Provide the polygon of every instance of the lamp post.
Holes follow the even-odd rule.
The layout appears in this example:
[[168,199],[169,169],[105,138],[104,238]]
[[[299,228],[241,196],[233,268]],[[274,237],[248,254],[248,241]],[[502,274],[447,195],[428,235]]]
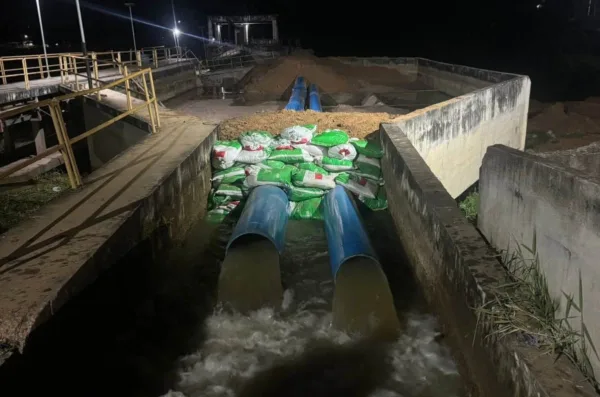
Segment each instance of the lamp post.
[[177,53],[177,59],[179,62],[179,36],[180,32],[178,28],[178,25],[175,10],[174,4],[174,0],[171,0],[173,17],[174,21],[174,27],[173,31],[175,44]]
[[50,74],[49,65],[46,46],[45,41],[44,31],[42,21],[40,6],[39,0],[36,0],[36,3],[38,16],[40,27],[42,41],[46,67],[47,76],[45,77],[50,77]]
[[85,59],[87,79],[89,84],[88,89],[93,89],[93,83],[91,75],[91,71],[86,45],[85,36],[82,19],[79,0],[76,0],[76,4],[78,17],[81,36],[82,44],[82,52]]
[[134,49],[137,54],[137,52],[136,40],[135,35],[134,24],[132,14],[132,8],[135,4],[136,3],[129,2],[124,4],[129,8],[129,9],[131,25],[133,39]]

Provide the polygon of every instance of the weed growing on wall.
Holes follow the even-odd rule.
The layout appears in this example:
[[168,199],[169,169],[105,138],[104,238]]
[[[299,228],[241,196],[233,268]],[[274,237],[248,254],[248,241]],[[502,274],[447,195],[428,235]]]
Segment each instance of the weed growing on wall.
[[[529,345],[535,346],[544,352],[556,355],[557,360],[562,356],[566,356],[599,391],[598,385],[588,354],[593,354],[598,358],[598,353],[585,324],[583,312],[584,300],[580,272],[579,277],[579,291],[576,297],[562,292],[565,299],[564,310],[560,308],[560,300],[550,295],[546,278],[541,269],[536,248],[536,238],[534,233],[532,248],[518,243],[516,250],[509,255],[509,246],[503,254],[502,263],[508,275],[509,283],[503,286],[493,299],[478,309],[478,323],[484,316],[491,326],[491,336],[501,337],[512,336]],[[577,324],[579,329],[574,328],[572,324]]]
[[478,212],[479,202],[479,192],[475,191],[468,195],[463,201],[459,203],[459,207],[462,212],[467,219],[471,222],[476,222]]

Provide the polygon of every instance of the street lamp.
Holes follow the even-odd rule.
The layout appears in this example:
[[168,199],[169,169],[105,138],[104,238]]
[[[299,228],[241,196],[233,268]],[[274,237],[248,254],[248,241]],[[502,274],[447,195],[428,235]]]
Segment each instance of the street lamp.
[[81,36],[82,44],[82,52],[85,59],[87,79],[89,84],[88,89],[93,89],[93,84],[91,74],[91,70],[86,46],[85,35],[83,26],[81,13],[79,0],[76,0],[76,4],[78,17]]
[[45,41],[44,31],[42,21],[40,6],[39,0],[36,0],[36,2],[38,17],[40,26],[41,34],[42,41],[44,54],[46,67],[47,76],[49,79],[50,75],[49,64],[48,59]]
[[125,7],[126,6],[129,8],[131,25],[132,32],[133,38],[134,49],[137,54],[137,52],[136,40],[135,35],[134,24],[132,14],[132,7],[136,4],[134,3],[128,2],[130,3],[125,3]]
[[174,27],[173,31],[175,44],[177,53],[177,57],[178,61],[180,56],[179,53],[179,36],[180,32],[176,25],[178,25],[176,15],[175,13],[174,0],[171,0],[173,17],[174,21]]

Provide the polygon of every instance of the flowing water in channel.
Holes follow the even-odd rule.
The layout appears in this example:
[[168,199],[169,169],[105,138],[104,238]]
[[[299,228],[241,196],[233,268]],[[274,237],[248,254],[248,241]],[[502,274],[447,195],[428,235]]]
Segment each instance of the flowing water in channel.
[[277,310],[266,308],[246,315],[236,314],[215,306],[220,262],[235,220],[230,220],[217,227],[197,223],[185,243],[152,261],[149,248],[142,246],[102,276],[100,280],[67,305],[50,321],[35,332],[23,355],[14,357],[0,369],[0,395],[47,395],[58,393],[63,396],[165,396],[169,397],[232,396],[357,396],[450,397],[463,395],[461,381],[448,349],[440,341],[435,317],[428,314],[401,252],[388,212],[365,213],[366,227],[388,278],[402,327],[401,335],[392,343],[382,346],[367,345],[331,327],[334,287],[330,271],[323,223],[316,221],[289,221],[285,252],[280,262],[283,299]]

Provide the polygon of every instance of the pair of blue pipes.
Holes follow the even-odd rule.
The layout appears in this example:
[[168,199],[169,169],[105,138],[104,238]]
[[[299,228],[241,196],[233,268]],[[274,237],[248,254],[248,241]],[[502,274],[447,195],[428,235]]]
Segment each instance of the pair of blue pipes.
[[307,91],[306,80],[301,76],[296,78],[289,101],[285,108],[286,110],[301,111],[305,111],[307,94],[308,92],[308,109],[319,112],[322,112],[322,108],[318,88],[315,84],[311,84]]

